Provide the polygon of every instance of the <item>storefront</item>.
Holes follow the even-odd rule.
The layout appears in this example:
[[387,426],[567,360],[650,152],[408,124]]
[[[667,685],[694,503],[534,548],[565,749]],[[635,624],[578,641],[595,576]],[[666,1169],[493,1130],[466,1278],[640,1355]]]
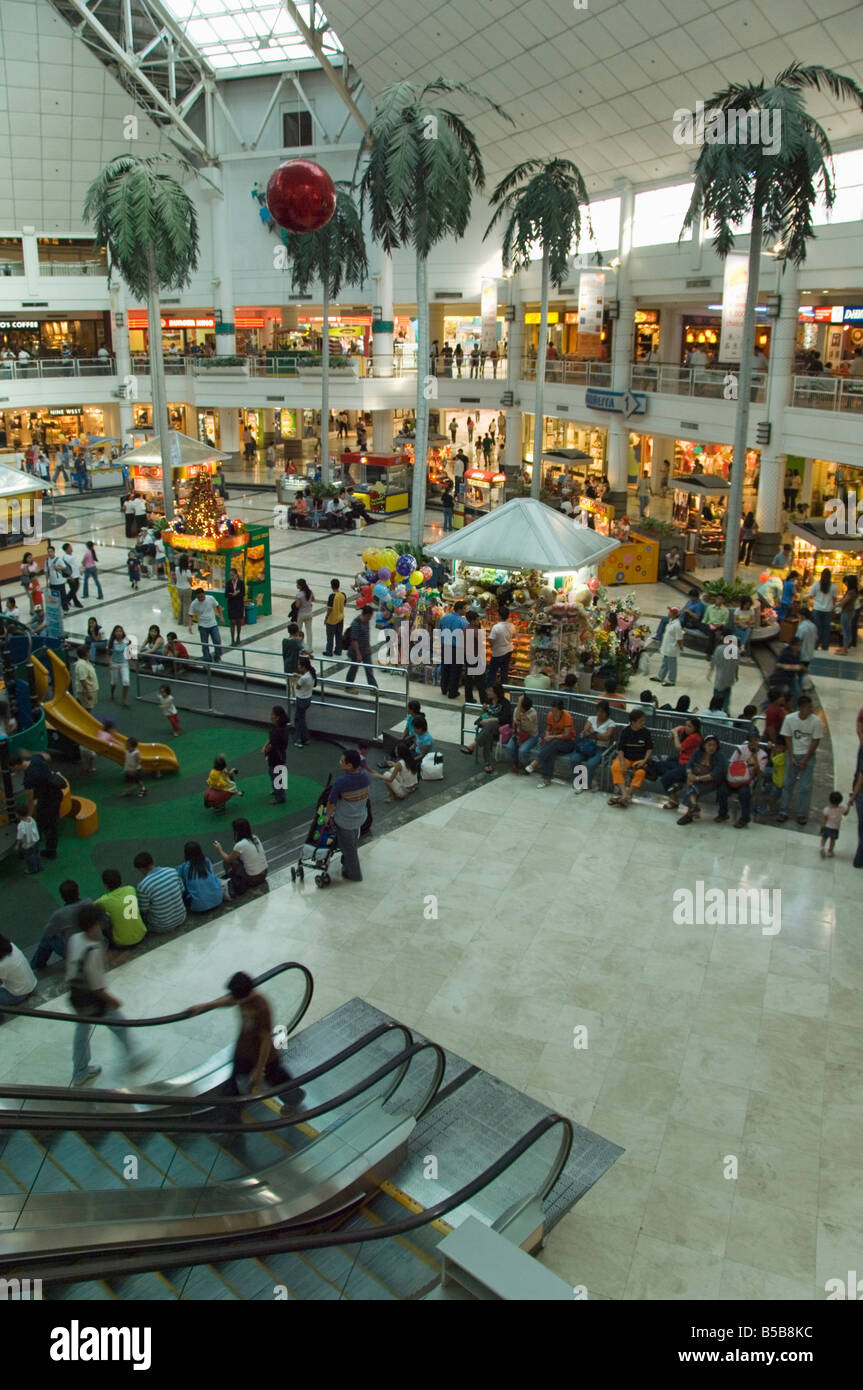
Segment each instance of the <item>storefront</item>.
[[219,411],[215,408],[198,408],[197,413],[197,437],[203,443],[213,448],[218,448],[220,440],[219,419]]
[[34,443],[49,446],[62,444],[66,440],[88,437],[100,437],[104,435],[104,411],[98,406],[77,406],[73,405],[27,411],[15,410],[0,411],[0,437],[5,436],[6,447],[16,449]]
[[[212,310],[188,311],[181,314],[161,316],[163,353],[168,358],[200,355],[204,352],[216,354],[216,319]],[[148,351],[148,322],[146,310],[128,310],[128,321],[130,350],[133,355],[146,355]]]
[[798,317],[798,328],[796,341],[797,357],[794,368],[798,372],[805,372],[813,355],[820,357],[825,370],[844,376],[848,375],[851,361],[858,350],[863,350],[863,305],[837,305],[801,306]]
[[369,453],[345,452],[339,456],[347,487],[363,504],[371,512],[399,512],[408,510],[411,480],[408,460],[404,454],[389,455]]
[[[142,404],[134,406],[133,415],[133,433],[142,434],[152,432],[152,406],[148,404]],[[168,403],[168,414],[170,427],[182,433],[186,433],[186,406],[181,403]]]
[[791,522],[790,526],[793,548],[793,567],[800,576],[802,592],[817,580],[824,568],[830,569],[832,579],[842,593],[842,581],[846,576],[856,575],[863,584],[863,538],[832,536],[827,534],[824,520]]
[[[721,336],[722,319],[720,314],[704,314],[700,315],[684,314],[681,339],[680,364],[686,366],[689,353],[695,350],[702,350],[708,356],[708,364],[712,366],[717,363]],[[771,338],[771,327],[757,318],[756,322],[754,348],[760,350],[769,359]]]
[[505,502],[506,474],[492,470],[468,469],[465,472],[465,504],[471,510],[483,513],[488,513]]
[[[583,469],[576,461],[576,472],[585,476],[589,474],[598,476],[606,472],[607,463],[608,429],[603,427],[596,427],[553,417],[546,416],[544,420],[544,455],[558,455],[564,451],[576,451],[576,456],[586,456]],[[532,475],[533,441],[533,415],[523,414],[522,419],[522,453],[525,479],[529,482]]]
[[106,311],[75,311],[71,314],[60,316],[55,311],[43,313],[23,313],[19,315],[0,315],[0,351],[8,350],[16,355],[23,349],[35,358],[61,358],[64,354],[77,358],[96,359],[100,347],[111,351],[110,316]]
[[[734,452],[733,445],[705,444],[679,438],[674,445],[674,474],[698,473],[711,475],[726,482],[730,480]],[[747,450],[744,480],[744,488],[756,488],[760,459],[760,450]]]
[[645,360],[651,353],[656,360],[661,359],[660,309],[639,309],[634,312],[634,321],[635,331],[634,336],[635,360]]
[[672,524],[681,532],[685,551],[685,570],[718,566],[724,549],[727,508],[730,486],[724,479],[701,472],[686,471],[672,477]]

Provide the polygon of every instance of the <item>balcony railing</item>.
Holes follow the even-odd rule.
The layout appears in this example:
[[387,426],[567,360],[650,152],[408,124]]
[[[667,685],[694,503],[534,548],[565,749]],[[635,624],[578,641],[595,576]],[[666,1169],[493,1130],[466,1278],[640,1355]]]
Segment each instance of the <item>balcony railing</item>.
[[798,408],[838,411],[863,411],[863,379],[855,378],[835,378],[827,376],[793,376],[790,405]]
[[62,278],[88,276],[93,277],[108,276],[107,262],[93,261],[91,262],[39,262],[39,278]]
[[[736,371],[711,368],[678,366],[673,364],[645,363],[633,363],[631,369],[630,382],[632,390],[693,397],[732,400],[736,399],[732,392],[735,388],[729,381],[729,377],[737,375]],[[749,401],[761,404],[765,399],[767,373],[755,371],[752,375]]]
[[22,277],[26,274],[23,262],[3,262],[0,257],[0,277]]
[[117,373],[114,357],[103,358],[72,358],[68,359],[56,358],[34,358],[26,362],[0,359],[0,380],[22,380],[97,377],[108,377]]
[[[610,363],[579,360],[555,359],[546,362],[545,381],[549,383],[591,387],[597,389],[610,389],[612,382],[612,369]],[[536,359],[531,357],[525,359],[522,365],[522,379],[536,380]]]
[[[330,360],[330,383],[335,384],[362,379],[416,377],[416,360],[408,360],[399,355],[373,357],[331,355]],[[237,365],[237,374],[254,378],[293,378],[301,380],[320,376],[321,364],[319,355],[312,361],[309,354],[285,354],[265,359],[257,356],[244,357],[242,366]],[[172,357],[165,355],[165,374],[173,376],[190,374],[205,382],[209,372],[231,370],[216,362],[213,368],[207,366],[208,359],[198,356]],[[144,376],[149,375],[150,368],[148,356],[132,357],[132,373]]]

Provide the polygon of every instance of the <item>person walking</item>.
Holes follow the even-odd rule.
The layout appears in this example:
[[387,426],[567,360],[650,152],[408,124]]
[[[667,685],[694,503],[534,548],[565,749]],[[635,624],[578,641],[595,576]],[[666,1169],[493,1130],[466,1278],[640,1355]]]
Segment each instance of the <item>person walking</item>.
[[70,605],[83,610],[83,606],[78,597],[78,593],[81,583],[81,566],[75,554],[71,543],[67,542],[61,548],[67,571],[67,584]]
[[297,582],[295,599],[292,607],[291,618],[303,628],[305,639],[305,647],[307,651],[312,652],[312,624],[314,595],[305,579],[301,578]]
[[858,823],[858,838],[856,850],[853,862],[853,867],[863,869],[863,709],[858,715],[857,727],[858,735],[858,749],[853,782],[844,814],[849,814],[852,806],[856,809]]
[[474,427],[474,422],[471,416],[468,416],[466,423],[466,427],[469,445],[471,445],[473,440]]
[[175,585],[179,602],[179,622],[186,625],[188,632],[192,632],[192,624],[190,616],[190,607],[193,600],[192,581],[192,574],[189,557],[184,554],[180,558],[175,574]]
[[241,633],[245,618],[245,584],[236,565],[232,565],[230,573],[226,586],[226,605],[231,637],[231,646],[239,645]]
[[40,853],[43,859],[56,859],[59,834],[59,821],[61,804],[66,787],[65,779],[50,766],[51,755],[46,752],[27,756],[20,750],[14,757],[13,765],[23,771],[23,787],[27,795],[27,813],[35,818],[44,846]]
[[824,568],[817,583],[813,584],[810,590],[810,595],[813,618],[818,632],[818,640],[816,649],[830,650],[830,633],[833,610],[838,596],[838,588],[832,581],[831,570]]
[[462,367],[464,356],[464,352],[461,343],[457,343],[454,352],[454,360],[457,371],[457,375],[460,379],[462,375]]
[[[107,991],[103,940],[104,910],[91,902],[81,908],[78,917],[78,931],[69,939],[66,958],[66,977],[71,1005],[79,1020],[74,1032],[72,1087],[80,1087],[102,1072],[100,1066],[91,1064],[90,1042],[94,1019],[124,1023],[120,1000]],[[110,1027],[121,1046],[128,1068],[134,1072],[147,1064],[149,1057],[132,1044],[129,1029],[125,1027]]]
[[316,674],[311,662],[307,656],[300,656],[298,664],[298,676],[296,686],[294,712],[295,717],[294,744],[295,748],[303,748],[309,744],[309,733],[306,719],[307,713],[311,706]]
[[721,700],[721,707],[725,713],[729,713],[731,691],[738,678],[739,672],[739,645],[732,632],[723,632],[723,639],[719,641],[712,654],[709,663],[714,675],[713,695]]
[[136,534],[136,518],[135,495],[133,491],[122,503],[122,509],[124,516],[125,534],[126,538],[133,539]]
[[754,513],[750,509],[743,518],[740,540],[739,562],[746,565],[751,563],[752,550],[757,536],[758,528]]
[[441,503],[443,514],[443,530],[445,534],[453,530],[454,497],[451,484],[448,480],[443,489],[441,495]]
[[359,882],[363,877],[358,855],[358,844],[360,831],[366,820],[371,778],[370,773],[362,768],[361,754],[355,749],[347,749],[339,761],[340,775],[334,780],[330,789],[327,804],[326,824],[333,827],[342,859],[341,877],[346,880]]
[[353,684],[360,664],[364,665],[367,683],[371,686],[377,688],[377,683],[372,666],[372,655],[370,637],[370,627],[374,612],[373,606],[365,605],[358,616],[354,620],[348,632],[346,646],[352,660],[347,673],[346,681]]
[[509,619],[509,610],[502,603],[499,608],[498,622],[493,625],[489,634],[489,640],[491,660],[489,665],[488,682],[492,685],[497,682],[503,683],[507,681],[514,645],[514,628]]
[[650,483],[648,471],[644,470],[639,476],[637,484],[637,496],[639,508],[639,516],[643,520],[648,511],[650,500]]
[[345,605],[345,595],[341,590],[339,578],[332,578],[330,582],[331,592],[327,600],[327,609],[325,617],[326,642],[325,649],[325,656],[340,655],[343,648],[343,636]]
[[268,740],[261,750],[267,759],[268,770],[273,789],[272,804],[284,804],[287,778],[287,746],[290,727],[287,713],[282,705],[274,705],[271,710]]
[[97,556],[94,542],[90,540],[86,542],[82,568],[84,581],[83,588],[83,599],[87,599],[89,595],[89,587],[91,580],[95,585],[99,601],[104,597],[99,577]]
[[[194,1016],[216,1008],[237,1007],[240,1013],[240,1030],[235,1047],[231,1075],[223,1088],[222,1095],[248,1095],[264,1083],[273,1091],[294,1080],[285,1067],[273,1041],[273,1016],[268,1000],[256,990],[254,980],[244,972],[236,972],[227,983],[228,994],[216,1000],[193,1006],[189,1013]],[[284,1109],[294,1108],[306,1095],[302,1088],[296,1087],[279,1095]]]
[[788,820],[795,786],[799,785],[797,809],[797,824],[807,825],[814,775],[814,758],[823,735],[822,722],[814,712],[811,698],[804,694],[799,697],[797,712],[788,714],[782,724],[781,733],[785,738],[789,755],[787,759],[784,785],[777,819],[780,823]]
[[661,663],[656,677],[651,679],[664,686],[675,686],[677,679],[677,669],[678,659],[684,648],[684,636],[683,627],[679,619],[679,609],[672,605],[668,610],[668,622],[663,633],[660,646]]
[[448,428],[450,433],[453,447],[455,446],[458,429],[458,423],[454,415],[450,420]]
[[464,661],[464,632],[469,625],[464,615],[467,605],[465,601],[459,601],[454,606],[451,612],[442,616],[438,623],[441,649],[440,670],[441,693],[450,700],[458,697],[461,674]]
[[64,612],[68,611],[70,600],[66,585],[69,569],[65,562],[65,557],[58,556],[53,546],[48,546],[45,567],[45,573],[51,595],[59,601]]
[[221,660],[221,640],[218,624],[223,615],[222,610],[213,597],[202,588],[197,588],[189,608],[190,617],[197,620],[199,639],[201,643],[203,659],[206,663],[210,663],[210,641],[213,645],[214,653],[213,661],[218,664]]
[[838,604],[838,610],[842,634],[841,645],[837,648],[836,655],[845,655],[853,644],[857,626],[860,601],[857,575],[849,574],[843,578],[846,590]]

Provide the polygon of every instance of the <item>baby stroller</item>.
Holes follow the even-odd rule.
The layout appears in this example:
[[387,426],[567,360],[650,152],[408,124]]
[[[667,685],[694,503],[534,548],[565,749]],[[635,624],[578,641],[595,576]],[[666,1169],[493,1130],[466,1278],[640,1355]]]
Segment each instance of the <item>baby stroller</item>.
[[337,848],[337,839],[334,831],[326,825],[327,804],[332,778],[331,773],[326,784],[317,801],[314,817],[309,828],[297,865],[291,868],[291,880],[303,882],[306,869],[316,870],[315,881],[318,887],[327,887],[332,880],[328,871],[331,859]]

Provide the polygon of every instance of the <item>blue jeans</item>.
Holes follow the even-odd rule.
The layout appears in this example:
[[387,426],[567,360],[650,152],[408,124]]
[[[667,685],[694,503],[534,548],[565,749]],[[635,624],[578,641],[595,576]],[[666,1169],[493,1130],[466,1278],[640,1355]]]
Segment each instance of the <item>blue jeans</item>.
[[56,954],[61,960],[66,958],[66,942],[62,936],[50,937],[42,937],[30,961],[32,969],[41,968],[48,964],[52,954]]
[[445,508],[443,510],[443,529],[444,533],[452,531],[453,527],[453,507]]
[[666,794],[671,794],[673,788],[680,785],[686,781],[686,767],[680,764],[677,758],[671,758],[663,761],[660,772],[660,782]]
[[726,714],[730,713],[729,709],[731,693],[731,686],[721,689],[714,687],[713,696],[720,696],[722,701],[721,708]]
[[347,828],[334,824],[338,846],[342,859],[342,876],[355,881],[362,881],[362,875],[358,853],[359,827]]
[[84,569],[83,599],[88,597],[89,586],[90,578],[94,580],[99,600],[103,599],[103,593],[96,566],[92,566]]
[[[29,995],[15,995],[3,987],[0,987],[0,1003],[15,1006],[24,1005]],[[4,1019],[6,1015],[0,1015],[0,1024]]]
[[209,644],[211,640],[214,648],[214,660],[217,664],[221,659],[221,639],[218,626],[204,627],[199,626],[198,630],[202,648],[204,662],[210,662]]
[[295,745],[309,743],[309,734],[306,719],[306,714],[312,702],[310,698],[299,698],[295,701],[294,712],[294,726],[293,740]]
[[587,777],[588,787],[592,784],[594,772],[601,762],[603,755],[603,750],[601,747],[596,753],[588,757],[576,752],[570,755],[571,772],[573,776],[577,767],[584,766],[587,772]]
[[858,842],[853,864],[854,868],[863,868],[863,791],[855,799],[855,803],[858,821]]
[[829,611],[820,611],[816,609],[812,612],[812,617],[816,627],[818,636],[817,637],[816,650],[820,649],[829,650],[830,632],[832,613]]
[[487,677],[487,684],[490,685],[497,683],[505,684],[507,680],[512,654],[511,652],[503,655],[491,658],[489,665]]
[[845,610],[840,614],[840,618],[842,633],[842,645],[848,647],[852,644],[854,629],[854,624],[856,616],[853,610]]
[[797,813],[800,818],[808,816],[811,798],[815,764],[812,758],[803,769],[793,758],[788,761],[786,768],[785,781],[780,806],[780,814],[787,816],[790,806],[795,785],[799,782]]
[[658,680],[663,681],[667,679],[672,685],[676,684],[678,660],[677,656],[663,656],[661,662],[657,677]]
[[513,764],[525,766],[530,759],[530,755],[540,742],[539,735],[530,737],[519,745],[517,735],[513,734],[509,741],[503,745],[504,752]]
[[737,638],[740,649],[743,653],[748,653],[751,636],[751,628],[740,628],[736,627],[734,631]]
[[554,738],[542,745],[536,759],[541,776],[546,780],[550,780],[553,774],[555,761],[560,756],[573,754],[574,745],[572,740]]
[[[90,1045],[90,1037],[94,1025],[89,1021],[82,1021],[76,1025],[73,1043],[73,1080],[81,1079],[86,1073],[91,1060]],[[128,1037],[128,1030],[121,1028],[112,1028],[111,1030],[120,1043],[127,1056],[127,1061],[133,1061],[137,1054]],[[120,1010],[111,1010],[102,1016],[104,1020],[124,1018]]]
[[21,849],[21,857],[24,863],[26,872],[30,874],[40,873],[43,867],[38,843],[37,844],[25,849]]

